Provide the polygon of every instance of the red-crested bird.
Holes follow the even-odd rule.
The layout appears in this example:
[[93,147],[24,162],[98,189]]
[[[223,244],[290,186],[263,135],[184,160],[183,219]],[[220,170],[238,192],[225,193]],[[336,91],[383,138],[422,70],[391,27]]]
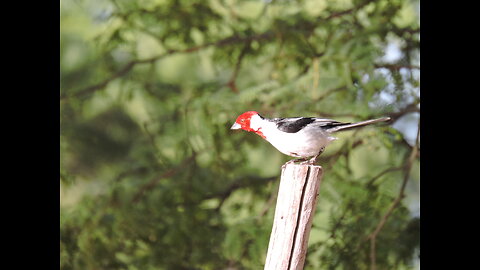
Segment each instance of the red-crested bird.
[[265,118],[255,111],[247,111],[239,116],[230,129],[242,129],[250,132],[254,132],[272,144],[278,150],[284,154],[301,159],[292,160],[287,163],[303,160],[302,164],[314,164],[317,160],[318,156],[323,152],[328,144],[337,139],[331,134],[336,132],[381,122],[389,121],[390,117],[386,117],[353,123],[345,123],[330,119],[326,119],[311,117]]

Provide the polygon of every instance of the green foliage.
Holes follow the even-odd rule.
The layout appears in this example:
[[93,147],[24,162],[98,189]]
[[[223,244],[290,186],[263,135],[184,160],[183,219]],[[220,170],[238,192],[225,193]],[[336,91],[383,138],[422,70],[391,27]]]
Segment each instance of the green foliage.
[[[402,116],[419,114],[419,22],[415,9],[419,3],[405,0],[299,1],[255,1],[221,0],[199,1],[161,0],[126,1],[122,0],[76,1],[67,0],[61,2],[61,172],[61,198],[60,251],[61,269],[262,269],[266,256],[281,165],[289,159],[255,134],[232,132],[229,128],[238,115],[247,110],[256,110],[268,117],[293,116],[316,116],[351,121],[390,115],[396,124],[345,132],[321,156],[320,164],[326,169],[309,244],[309,251],[305,269],[370,269],[374,263],[378,269],[412,269],[419,246],[419,218],[414,211],[418,203],[418,155],[411,156],[419,147],[409,134],[418,127],[418,118]],[[375,261],[371,260],[372,254],[371,243],[368,239],[398,197],[402,199],[388,217],[376,238]],[[386,54],[392,46],[399,49],[396,55]]]

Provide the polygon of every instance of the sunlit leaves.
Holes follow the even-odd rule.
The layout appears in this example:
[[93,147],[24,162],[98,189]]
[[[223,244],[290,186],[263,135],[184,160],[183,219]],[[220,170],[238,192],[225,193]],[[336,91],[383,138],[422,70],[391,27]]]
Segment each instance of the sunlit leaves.
[[[417,111],[419,96],[418,49],[419,45],[418,26],[414,5],[409,1],[182,1],[172,0],[118,1],[100,1],[62,2],[61,57],[61,179],[63,194],[70,197],[62,203],[61,224],[61,269],[261,269],[266,255],[281,164],[289,159],[255,134],[229,130],[237,115],[247,110],[257,110],[267,117],[302,116],[318,116],[346,121],[355,121],[387,115],[402,116]],[[341,134],[320,158],[325,171],[317,215],[312,232],[306,270],[320,265],[326,269],[369,269],[369,241],[365,241],[398,193],[399,186],[405,174],[405,163],[413,144],[406,140],[405,129],[381,125]],[[414,252],[418,247],[418,218],[413,216],[403,202],[393,213],[378,237],[377,266],[383,269],[403,269],[411,264]],[[415,118],[401,120],[395,127],[416,126]],[[418,181],[418,161],[414,161],[410,181]],[[386,48],[395,48],[395,56]]]

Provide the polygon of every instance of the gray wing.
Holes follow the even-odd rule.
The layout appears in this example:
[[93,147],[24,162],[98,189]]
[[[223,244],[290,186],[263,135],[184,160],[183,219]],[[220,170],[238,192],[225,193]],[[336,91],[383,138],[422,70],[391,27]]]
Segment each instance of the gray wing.
[[291,133],[295,133],[299,131],[308,125],[312,127],[316,127],[324,129],[329,129],[337,126],[350,124],[348,123],[343,123],[330,119],[325,119],[310,117],[294,117],[290,118],[275,118],[271,120],[276,123],[278,129],[284,132]]

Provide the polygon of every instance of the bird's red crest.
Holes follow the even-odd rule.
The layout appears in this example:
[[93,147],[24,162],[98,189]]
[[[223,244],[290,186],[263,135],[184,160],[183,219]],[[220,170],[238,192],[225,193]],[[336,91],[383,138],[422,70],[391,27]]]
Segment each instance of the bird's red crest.
[[252,116],[254,115],[258,115],[258,112],[254,111],[248,111],[244,113],[237,117],[236,122],[237,123],[241,126],[241,129],[243,129],[247,131],[254,131],[250,126],[250,121]]

